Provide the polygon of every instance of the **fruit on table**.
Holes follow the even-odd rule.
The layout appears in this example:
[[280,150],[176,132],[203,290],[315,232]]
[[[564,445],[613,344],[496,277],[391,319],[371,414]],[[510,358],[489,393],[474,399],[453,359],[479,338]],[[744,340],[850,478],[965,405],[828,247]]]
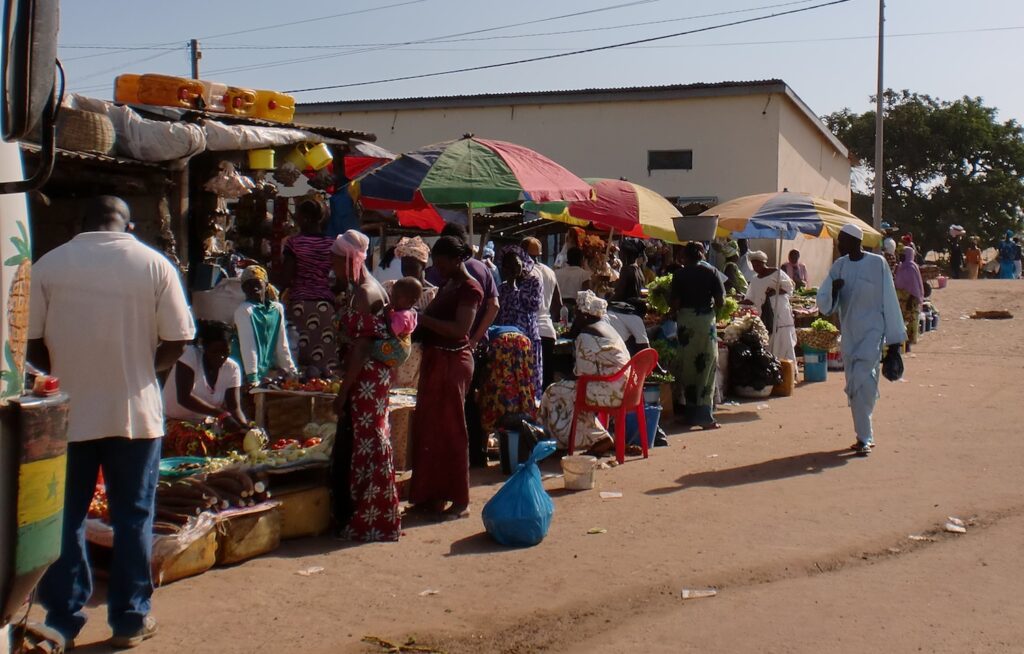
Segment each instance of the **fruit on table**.
[[302,445],[303,448],[309,448],[314,447],[322,443],[322,438],[318,437],[312,437],[305,440]]
[[298,448],[300,444],[297,439],[289,438],[283,438],[277,440],[272,444],[270,449],[275,451],[293,448]]
[[243,450],[248,454],[256,452],[266,447],[268,440],[266,433],[261,429],[249,429],[243,440]]

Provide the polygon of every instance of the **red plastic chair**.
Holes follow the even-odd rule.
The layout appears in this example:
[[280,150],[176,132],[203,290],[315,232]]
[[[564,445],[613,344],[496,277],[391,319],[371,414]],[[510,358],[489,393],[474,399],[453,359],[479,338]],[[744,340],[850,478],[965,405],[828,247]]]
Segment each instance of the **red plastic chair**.
[[[609,413],[615,420],[615,430],[616,458],[619,464],[624,463],[626,444],[626,434],[625,430],[626,414],[631,411],[636,413],[639,428],[640,440],[644,458],[648,458],[648,444],[646,420],[643,398],[643,389],[646,379],[658,364],[658,353],[653,349],[648,348],[638,353],[618,372],[608,376],[581,376],[576,379],[576,397],[568,446],[568,454],[573,455],[575,445],[577,417],[580,413],[589,412],[596,413],[603,424],[607,425]],[[599,382],[613,382],[625,379],[622,404],[614,407],[592,405],[587,402],[587,388],[589,384]]]

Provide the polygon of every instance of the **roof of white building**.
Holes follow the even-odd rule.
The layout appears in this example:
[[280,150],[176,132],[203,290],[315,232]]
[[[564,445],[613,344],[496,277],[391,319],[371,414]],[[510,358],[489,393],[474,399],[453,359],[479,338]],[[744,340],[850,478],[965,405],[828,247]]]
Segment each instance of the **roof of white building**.
[[778,93],[786,96],[843,157],[848,156],[848,150],[799,96],[782,79],[649,86],[493,93],[439,96],[349,100],[303,103],[297,105],[297,114],[310,114],[399,110],[504,106],[511,104],[556,104],[664,100],[755,95]]

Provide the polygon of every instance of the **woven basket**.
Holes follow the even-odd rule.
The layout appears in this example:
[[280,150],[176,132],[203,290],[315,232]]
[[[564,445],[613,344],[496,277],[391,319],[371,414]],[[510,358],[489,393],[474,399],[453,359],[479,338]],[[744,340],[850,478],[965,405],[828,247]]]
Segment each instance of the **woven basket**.
[[56,144],[60,149],[105,154],[111,154],[115,141],[115,131],[111,121],[106,115],[64,107],[60,110],[56,133]]
[[797,329],[797,340],[799,345],[803,348],[810,348],[827,352],[835,351],[838,346],[839,338],[840,334],[820,331],[809,328]]

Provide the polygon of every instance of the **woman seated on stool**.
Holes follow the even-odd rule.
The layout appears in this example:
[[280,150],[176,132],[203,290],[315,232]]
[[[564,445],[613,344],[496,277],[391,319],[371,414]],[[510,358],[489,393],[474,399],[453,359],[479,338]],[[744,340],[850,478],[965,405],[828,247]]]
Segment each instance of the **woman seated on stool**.
[[[621,337],[606,319],[607,302],[590,291],[580,291],[577,297],[577,315],[569,334],[575,341],[575,376],[606,376],[619,372],[630,360],[628,349]],[[559,449],[567,450],[572,424],[576,394],[576,380],[554,382],[543,394],[540,409],[540,420],[549,435],[558,442]],[[577,416],[575,448],[599,457],[613,449],[615,442],[593,412],[584,412]],[[587,398],[590,403],[601,406],[616,407],[622,403],[625,379],[614,382],[589,384]]]
[[224,450],[225,445],[212,441],[198,444],[194,436],[185,443],[174,437],[178,430],[175,421],[194,423],[216,423],[225,433],[236,434],[244,431],[248,422],[240,402],[242,381],[241,368],[229,356],[232,329],[228,324],[217,322],[199,322],[197,343],[188,347],[172,369],[163,390],[163,398],[168,426],[168,439],[164,454],[193,455],[214,454]]

